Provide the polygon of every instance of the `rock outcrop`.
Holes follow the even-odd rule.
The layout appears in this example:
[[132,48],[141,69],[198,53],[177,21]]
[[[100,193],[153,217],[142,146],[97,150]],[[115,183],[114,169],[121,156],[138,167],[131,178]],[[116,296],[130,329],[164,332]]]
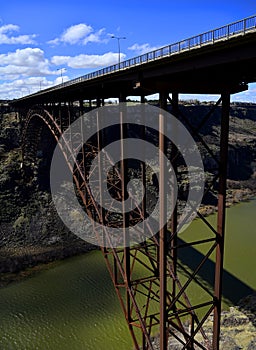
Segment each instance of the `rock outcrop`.
[[[34,175],[28,182],[24,175],[24,170],[22,166],[21,139],[21,127],[16,112],[0,115],[0,249],[1,253],[0,258],[2,272],[12,271],[17,271],[44,261],[49,261],[80,253],[94,248],[74,235],[67,229],[58,216],[52,202],[50,193],[45,176],[50,165],[50,158],[46,151],[52,143],[48,142],[39,144],[38,157],[30,166]],[[231,205],[240,201],[249,199],[256,195],[256,106],[242,106],[232,106],[230,114],[230,136],[227,205]],[[201,135],[214,152],[218,153],[218,143],[220,131],[220,108],[218,107],[202,129]],[[212,106],[206,105],[181,105],[182,114],[189,116],[191,123],[196,125],[209,111]],[[216,187],[211,194],[206,197],[200,209],[202,215],[208,215],[216,211],[217,195]],[[212,160],[203,150],[202,154],[206,173],[210,180],[213,176],[210,172],[212,165]],[[185,194],[188,189],[188,183],[181,178],[181,186]]]

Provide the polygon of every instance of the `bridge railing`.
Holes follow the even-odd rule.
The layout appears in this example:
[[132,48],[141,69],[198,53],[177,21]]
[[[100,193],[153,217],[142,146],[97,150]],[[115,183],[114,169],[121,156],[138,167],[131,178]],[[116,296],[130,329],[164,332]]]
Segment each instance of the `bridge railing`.
[[69,81],[41,91],[40,93],[48,92],[92,79],[123,70],[152,61],[153,61],[189,50],[217,42],[223,40],[227,40],[235,36],[248,33],[252,31],[256,31],[256,15],[249,17],[241,20],[221,27],[175,43],[170,45],[165,46],[150,52],[129,59],[87,74]]

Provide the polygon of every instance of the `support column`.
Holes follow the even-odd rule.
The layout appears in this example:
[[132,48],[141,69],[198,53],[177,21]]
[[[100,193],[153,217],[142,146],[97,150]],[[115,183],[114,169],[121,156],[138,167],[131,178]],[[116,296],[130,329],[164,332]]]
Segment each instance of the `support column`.
[[[177,273],[177,207],[175,195],[174,190],[173,192],[172,201],[173,207],[173,211],[171,221],[171,234],[172,232],[171,249],[172,265],[173,273],[174,277],[176,277]],[[171,148],[171,161],[174,172],[173,176],[177,177],[177,153],[178,151],[176,145],[172,143]],[[178,118],[178,93],[172,93],[172,110],[175,117]],[[173,283],[172,292],[174,299],[176,295],[176,279],[177,278],[173,278],[172,285]],[[175,304],[173,308],[176,308]]]
[[97,108],[101,106],[101,99],[99,98],[98,97],[96,102],[97,104]]
[[73,103],[69,101],[68,104],[68,111],[69,125],[71,125],[72,121],[72,115]]
[[[159,186],[160,216],[159,221],[160,225],[159,238],[159,267],[160,289],[160,350],[167,350],[168,336],[167,329],[168,331],[167,306],[166,294],[167,280],[166,268],[167,258],[167,230],[165,222],[166,217],[167,213],[166,192],[166,166],[164,156],[166,153],[165,135],[166,125],[166,121],[164,116],[160,110],[159,119],[159,165],[160,169],[159,176]],[[159,96],[160,98],[160,108],[166,110],[167,106],[167,98],[168,94],[165,92],[161,92]]]
[[58,108],[57,106],[58,112],[57,119],[61,129],[62,132],[63,130],[62,119],[61,102],[58,103]]
[[[144,194],[142,202],[143,224],[143,229],[144,227],[146,216],[146,165],[144,161],[141,165],[141,171],[142,183],[144,191]],[[143,107],[142,113],[142,117],[141,115],[143,125],[141,127],[141,140],[145,141],[145,136],[146,132],[145,127],[145,110]],[[141,104],[145,104],[145,96],[143,95],[141,95]],[[143,149],[144,159],[146,159],[145,154],[145,148]]]
[[126,94],[125,94],[122,92],[120,92],[119,101],[119,103],[124,102],[126,102],[126,96],[127,98]]
[[[143,225],[143,231],[145,231],[146,208],[146,165],[144,161],[142,164],[141,162],[141,172],[142,186],[144,191],[144,195],[142,201],[142,205]],[[140,139],[145,141],[145,112],[143,108],[142,113],[142,117],[141,115],[143,125],[141,126],[141,130],[140,137],[142,138]],[[147,349],[147,344],[145,335],[142,331],[142,349]],[[143,95],[142,94],[140,100],[141,104],[145,104],[145,96]],[[143,158],[146,159],[145,156],[145,148],[143,148],[144,156]]]
[[83,115],[84,111],[84,109],[83,100],[79,100],[80,116],[81,115]]
[[228,146],[229,124],[230,98],[230,94],[226,92],[222,94],[222,108],[221,125],[220,148],[219,182],[218,204],[217,227],[217,236],[216,238],[217,242],[216,253],[215,276],[215,288],[214,292],[215,300],[214,313],[213,336],[213,350],[219,350],[220,327],[221,307],[222,286],[223,268],[224,243],[225,225],[225,214],[226,192],[227,167],[228,157]]
[[[131,325],[132,318],[131,317],[131,299],[129,291],[131,287],[131,274],[130,251],[130,245],[129,222],[129,213],[126,213],[125,206],[128,179],[127,174],[127,162],[123,140],[127,137],[127,125],[125,124],[125,120],[126,114],[124,106],[120,105],[120,134],[121,152],[120,163],[121,185],[122,211],[123,219],[123,228],[124,250],[124,272],[125,278],[124,282],[126,287],[126,317],[129,329],[132,336],[135,341],[133,329]],[[126,97],[121,93],[119,99],[120,103],[125,101]]]

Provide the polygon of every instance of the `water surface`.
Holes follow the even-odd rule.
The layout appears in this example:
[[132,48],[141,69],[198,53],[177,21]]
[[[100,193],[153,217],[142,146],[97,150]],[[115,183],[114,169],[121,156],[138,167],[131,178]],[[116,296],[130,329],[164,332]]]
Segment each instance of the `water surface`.
[[[54,268],[43,271],[24,281],[0,289],[0,350],[95,350],[128,350],[133,348],[129,333],[122,312],[103,259],[100,252],[95,251],[83,256],[72,258],[58,264]],[[224,296],[227,305],[237,301],[241,297],[249,293],[252,288],[256,289],[255,268],[254,264],[256,240],[256,200],[250,202],[237,205],[227,210],[227,229],[225,247]],[[196,250],[182,257],[184,264],[195,264],[204,252],[206,247],[198,246]],[[190,228],[189,235],[196,239],[204,235],[205,228],[200,221],[196,220]],[[192,299],[197,300],[201,296],[191,287]],[[206,219],[213,223],[216,219],[216,215],[212,215]],[[206,274],[201,273],[207,284],[211,283]],[[188,238],[186,232],[180,237],[184,240]],[[213,263],[209,261],[209,269],[213,269]]]

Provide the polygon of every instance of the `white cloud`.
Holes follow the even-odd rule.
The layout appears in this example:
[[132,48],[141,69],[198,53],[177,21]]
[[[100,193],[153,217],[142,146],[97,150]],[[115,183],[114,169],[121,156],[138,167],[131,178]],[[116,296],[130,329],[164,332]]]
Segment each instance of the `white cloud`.
[[102,39],[101,36],[104,33],[105,29],[103,28],[96,32],[95,33],[93,29],[91,26],[84,23],[79,23],[81,24],[74,25],[66,29],[61,36],[52,40],[48,41],[48,44],[55,45],[62,43],[64,43],[72,45],[77,44],[81,44],[85,45],[89,42],[104,42],[107,40]]
[[128,48],[129,50],[134,51],[138,54],[143,54],[148,52],[153,51],[159,48],[160,47],[155,47],[149,46],[151,45],[147,43],[139,45],[140,44],[135,43],[135,44]]
[[63,34],[61,38],[61,41],[71,44],[75,44],[92,32],[92,27],[82,23],[77,25],[72,26],[66,30]]
[[[250,83],[248,87],[248,90],[237,93],[231,95],[231,101],[242,102],[251,102],[256,103],[256,83]],[[180,94],[179,98],[185,100],[196,99],[200,101],[217,101],[220,97],[220,95],[215,95],[205,94],[203,95],[199,94],[195,95],[189,94]]]
[[[51,60],[52,63],[56,65],[64,65],[64,64],[72,68],[95,68],[105,66],[107,66],[118,63],[118,56],[120,56],[116,53],[109,52],[102,55],[90,55],[82,54],[75,56],[53,56]],[[125,54],[120,54],[122,61],[125,57]]]
[[83,44],[85,45],[89,42],[105,42],[109,41],[106,39],[102,39],[101,36],[104,32],[105,30],[105,28],[103,28],[101,29],[95,33],[92,33],[83,40]]
[[0,85],[0,99],[9,99],[18,98],[40,91],[40,89],[45,89],[49,87],[57,85],[61,83],[69,80],[69,76],[63,76],[61,77],[59,76],[53,80],[49,80],[45,77],[31,77],[23,79],[18,79],[10,82],[5,82]]
[[35,34],[29,35],[23,35],[13,36],[12,33],[14,32],[18,32],[20,28],[19,27],[19,26],[11,24],[7,24],[0,27],[0,44],[23,44],[21,45],[28,44],[35,44],[35,40],[33,39],[37,36]]
[[256,103],[256,83],[250,83],[248,87],[248,90],[235,94],[234,93],[231,97],[231,101],[239,101],[248,102],[252,102]]
[[[0,98],[6,99],[18,98],[37,91],[41,88],[42,89],[70,80],[67,75],[60,74],[60,70],[56,69],[53,70],[52,66],[64,66],[72,68],[96,68],[113,64],[118,63],[118,54],[110,52],[102,55],[87,55],[83,54],[76,56],[55,56],[50,60],[47,59],[43,50],[39,48],[27,48],[18,50],[4,54],[0,54]],[[121,58],[124,59],[125,55],[121,53]]]
[[20,98],[20,97],[37,92],[41,89],[44,89],[60,83],[59,78],[59,77],[54,81],[50,81],[45,77],[29,77],[31,78],[22,79],[18,79],[11,82],[5,82],[1,84],[0,85],[0,94],[1,98],[6,99]]
[[70,80],[68,76],[64,75],[57,77],[54,82],[53,85],[57,85],[62,83],[63,82],[69,81]]
[[16,79],[20,77],[31,76],[43,76],[55,73],[51,72],[49,68],[49,61],[44,56],[44,51],[38,48],[26,48],[24,49],[18,49],[14,52],[10,52],[6,54],[0,54],[0,80]]

